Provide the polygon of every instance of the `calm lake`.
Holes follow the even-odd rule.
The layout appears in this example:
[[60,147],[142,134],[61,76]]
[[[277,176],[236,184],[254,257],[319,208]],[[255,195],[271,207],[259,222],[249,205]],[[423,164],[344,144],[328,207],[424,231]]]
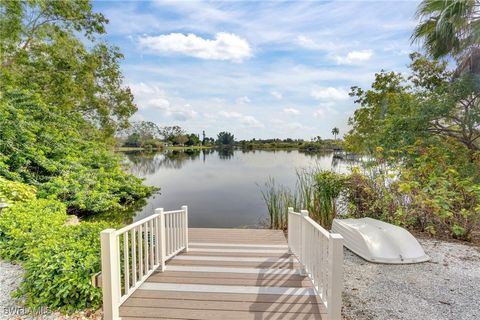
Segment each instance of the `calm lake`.
[[295,187],[297,169],[307,168],[317,166],[321,168],[341,172],[347,171],[349,166],[346,162],[333,158],[333,153],[311,154],[300,153],[296,150],[288,151],[262,151],[216,150],[209,149],[205,150],[172,151],[156,153],[144,153],[138,152],[125,154],[131,166],[131,172],[139,177],[144,178],[146,184],[161,187],[160,191],[149,198],[146,205],[135,215],[134,222],[154,213],[155,208],[162,207],[166,210],[178,209],[183,205],[189,205],[189,227],[214,227],[223,228],[246,227],[260,227],[266,224],[268,216],[268,212],[262,198],[261,191],[269,177],[273,177],[277,184],[282,184],[291,188]]

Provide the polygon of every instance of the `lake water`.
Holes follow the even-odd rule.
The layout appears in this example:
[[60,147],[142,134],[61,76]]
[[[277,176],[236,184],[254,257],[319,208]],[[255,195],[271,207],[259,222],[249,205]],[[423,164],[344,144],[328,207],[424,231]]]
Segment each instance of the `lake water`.
[[209,150],[174,151],[155,153],[127,153],[126,156],[131,164],[131,172],[136,175],[145,179],[146,184],[161,187],[159,193],[152,196],[147,200],[147,205],[135,215],[134,222],[154,213],[155,208],[162,207],[166,210],[178,209],[183,205],[189,205],[189,227],[214,227],[223,228],[246,227],[258,227],[266,224],[268,213],[260,191],[269,177],[273,177],[277,183],[293,188],[296,181],[296,170],[316,166],[325,169],[343,172],[347,170],[349,164],[334,158],[332,153],[314,154],[305,154],[296,150],[288,151],[252,151],[230,150]]

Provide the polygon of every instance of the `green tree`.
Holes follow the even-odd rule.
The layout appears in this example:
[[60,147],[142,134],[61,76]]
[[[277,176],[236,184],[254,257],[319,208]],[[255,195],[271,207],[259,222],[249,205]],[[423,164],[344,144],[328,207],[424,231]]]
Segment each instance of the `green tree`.
[[104,33],[107,20],[102,14],[93,12],[90,1],[82,0],[70,1],[60,0],[0,1],[0,10],[0,87],[3,91],[9,86],[20,88],[27,88],[32,92],[40,95],[45,103],[60,106],[65,113],[77,112],[97,128],[101,128],[104,137],[111,137],[115,131],[128,126],[128,120],[137,109],[133,102],[133,97],[129,89],[123,85],[123,79],[119,66],[119,60],[123,57],[117,48],[97,40],[96,37]]
[[440,58],[450,55],[457,59],[458,63],[458,70],[463,71],[468,70],[476,73],[480,72],[480,49],[478,45],[480,42],[480,6],[477,0],[448,0],[444,1],[434,0],[424,0],[419,6],[417,12],[417,16],[420,20],[419,24],[415,29],[411,39],[416,40],[422,40],[427,51],[435,58]]
[[198,135],[192,133],[187,135],[188,140],[187,141],[185,144],[188,146],[197,146],[202,144]]
[[433,137],[440,137],[444,139],[453,139],[467,147],[472,152],[479,151],[480,127],[480,94],[475,77],[471,74],[465,74],[459,77],[455,77],[446,68],[446,63],[428,59],[418,54],[412,54],[411,74],[407,77],[397,73],[383,71],[377,74],[371,89],[365,90],[353,86],[351,95],[357,98],[355,102],[360,104],[360,108],[355,111],[354,117],[349,121],[353,128],[349,133],[346,139],[348,146],[365,150],[374,154],[376,147],[382,147],[386,150],[398,149],[415,143],[418,139],[427,140]]
[[334,138],[336,141],[336,138],[339,133],[339,129],[336,127],[334,127],[331,132],[332,134],[333,136],[334,134]]
[[176,145],[182,145],[186,144],[189,139],[187,135],[185,134],[181,134],[174,136],[173,140],[173,144]]
[[147,145],[155,148],[159,148],[164,144],[160,141],[161,131],[155,123],[147,121],[140,121],[132,123],[130,127],[123,131],[124,134],[127,134],[127,138],[123,145],[127,147],[144,147]]
[[140,135],[140,134],[135,132],[135,133],[130,134],[125,141],[123,145],[126,147],[142,147],[143,143],[142,144],[142,139]]
[[161,131],[159,127],[154,123],[149,121],[140,121],[136,122],[132,122],[130,126],[125,132],[129,134],[136,133],[140,136],[140,138],[144,140],[153,139],[157,139],[161,137]]
[[[185,135],[185,130],[184,130],[179,126],[167,126],[161,129],[161,135],[166,143],[177,144],[179,143],[175,141],[178,136]],[[183,143],[187,142],[185,140]],[[183,138],[182,141],[184,140]]]
[[234,135],[228,132],[221,132],[217,135],[217,139],[216,143],[219,145],[226,146],[233,146],[233,145],[235,141]]
[[84,135],[86,128],[95,129],[79,114],[64,114],[60,107],[43,103],[38,96],[17,90],[0,93],[0,175],[10,180],[27,183],[38,187],[38,197],[60,200],[67,204],[69,211],[73,213],[88,214],[123,208],[123,207],[149,195],[154,189],[143,186],[141,180],[122,171],[120,159],[112,153],[107,145],[97,140],[88,139]]

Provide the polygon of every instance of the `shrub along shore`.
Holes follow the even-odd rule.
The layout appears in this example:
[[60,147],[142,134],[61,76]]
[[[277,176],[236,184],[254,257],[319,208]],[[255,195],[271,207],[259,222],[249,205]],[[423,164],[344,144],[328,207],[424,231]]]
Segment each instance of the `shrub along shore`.
[[0,203],[8,203],[9,207],[2,210],[0,217],[0,258],[21,264],[25,271],[20,289],[16,294],[30,308],[50,308],[68,312],[88,308],[99,308],[101,300],[101,292],[90,285],[90,276],[100,270],[99,231],[117,225],[105,222],[82,222],[76,226],[67,223],[68,215],[89,216],[123,211],[151,194],[155,189],[143,185],[142,180],[126,172],[121,157],[113,153],[114,134],[129,125],[129,119],[137,110],[130,89],[124,86],[119,64],[123,56],[116,47],[109,45],[100,38],[108,21],[101,13],[93,12],[90,1],[0,1]]

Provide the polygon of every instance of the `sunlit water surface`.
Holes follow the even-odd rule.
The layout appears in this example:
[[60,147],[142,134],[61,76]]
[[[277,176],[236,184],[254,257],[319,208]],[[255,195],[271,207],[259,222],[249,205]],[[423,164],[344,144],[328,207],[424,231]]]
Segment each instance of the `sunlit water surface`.
[[127,153],[126,156],[131,165],[131,173],[145,179],[145,184],[160,187],[160,191],[149,198],[146,205],[134,216],[134,222],[154,213],[155,208],[163,208],[167,210],[179,209],[181,205],[189,205],[189,227],[212,227],[223,228],[246,227],[258,227],[266,224],[268,215],[266,206],[262,198],[261,191],[269,177],[273,177],[276,183],[294,188],[296,180],[296,170],[314,167],[342,172],[348,171],[349,164],[333,157],[333,153],[311,154],[301,153],[295,150],[291,151],[254,151],[226,150],[197,150],[188,152],[176,151],[157,153]]

